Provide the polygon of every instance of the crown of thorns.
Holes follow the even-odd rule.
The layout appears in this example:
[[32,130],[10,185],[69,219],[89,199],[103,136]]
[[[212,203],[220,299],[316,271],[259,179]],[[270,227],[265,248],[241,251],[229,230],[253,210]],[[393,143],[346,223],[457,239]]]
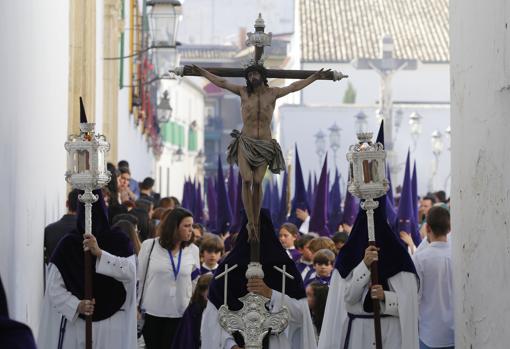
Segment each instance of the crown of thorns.
[[258,64],[254,64],[245,68],[244,73],[246,78],[247,78],[249,73],[255,71],[259,72],[263,77],[267,77],[267,69],[262,65]]

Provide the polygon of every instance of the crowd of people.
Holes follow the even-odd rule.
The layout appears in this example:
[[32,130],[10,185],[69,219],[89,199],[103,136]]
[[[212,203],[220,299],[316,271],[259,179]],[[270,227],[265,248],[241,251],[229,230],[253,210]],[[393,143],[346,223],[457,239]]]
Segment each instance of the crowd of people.
[[[91,315],[93,319],[94,348],[136,348],[141,342],[148,348],[211,348],[214,341],[222,348],[243,348],[243,340],[212,329],[219,324],[211,322],[223,300],[223,287],[212,279],[214,274],[235,258],[245,258],[246,231],[221,234],[209,232],[205,226],[194,222],[193,213],[182,207],[176,197],[161,197],[153,191],[154,179],[146,178],[140,182],[133,179],[127,161],[120,161],[117,166],[108,165],[115,178],[101,191],[96,193],[100,199],[93,206],[93,234],[83,237],[84,213],[76,189],[69,193],[67,203],[68,212],[57,222],[49,225],[45,231],[46,292],[38,343],[40,348],[82,348],[84,341],[84,318]],[[420,348],[452,348],[454,344],[449,210],[444,191],[423,196],[419,202],[419,228],[421,242],[417,246],[409,231],[396,231],[388,221],[384,206],[376,210],[376,232],[378,248],[366,245],[366,219],[363,227],[363,211],[359,212],[353,225],[344,220],[330,236],[321,236],[308,228],[308,211],[298,208],[301,225],[285,222],[279,227],[273,227],[271,219],[262,214],[263,239],[269,234],[271,240],[261,242],[279,251],[269,253],[270,248],[261,247],[261,264],[290,263],[288,270],[295,273],[298,280],[287,288],[288,299],[285,304],[291,309],[291,317],[303,335],[301,339],[288,338],[272,347],[313,348],[366,348],[373,340],[372,312],[365,297],[381,301],[383,337],[386,348],[418,348],[418,335]],[[249,281],[246,286],[229,288],[229,308],[237,308],[235,296],[251,291],[268,297],[273,305],[279,290],[270,273],[262,281]],[[83,249],[93,253],[93,299],[84,299],[83,270]],[[399,319],[416,319],[416,345],[405,347],[407,333],[400,332]],[[403,282],[415,282],[415,286],[404,286],[407,291],[416,289],[416,310],[412,307],[413,299],[400,294],[399,283],[395,278],[404,274]],[[370,264],[379,260],[380,270],[393,270],[392,274],[380,274],[380,284],[372,285],[370,281]],[[342,304],[348,320],[337,324],[339,315],[330,313]],[[334,344],[328,343],[327,337],[337,338]],[[235,274],[228,279],[239,284]],[[391,236],[380,232],[389,229]]]

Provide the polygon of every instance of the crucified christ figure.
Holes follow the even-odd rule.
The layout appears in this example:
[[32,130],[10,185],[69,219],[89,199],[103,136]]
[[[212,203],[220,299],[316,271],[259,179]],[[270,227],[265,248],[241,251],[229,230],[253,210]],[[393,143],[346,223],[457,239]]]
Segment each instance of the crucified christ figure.
[[246,81],[246,86],[238,85],[231,83],[225,79],[195,65],[192,66],[193,72],[202,76],[218,87],[225,89],[241,97],[241,110],[243,126],[241,131],[233,130],[231,134],[233,139],[228,147],[227,162],[238,165],[242,181],[242,199],[248,220],[249,241],[259,241],[259,219],[262,202],[262,181],[267,169],[276,174],[285,169],[285,163],[280,146],[271,134],[271,123],[276,100],[289,94],[300,90],[329,73],[331,71],[322,69],[305,79],[297,81],[285,87],[269,87],[267,81],[267,72],[263,66],[255,64],[245,69],[244,73]]

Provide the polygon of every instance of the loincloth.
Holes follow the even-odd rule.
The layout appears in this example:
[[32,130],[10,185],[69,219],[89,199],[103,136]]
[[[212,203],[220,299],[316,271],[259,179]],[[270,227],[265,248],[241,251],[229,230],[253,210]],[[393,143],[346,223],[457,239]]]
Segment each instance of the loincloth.
[[240,148],[252,169],[267,165],[270,171],[277,174],[285,170],[285,164],[281,147],[275,139],[269,140],[261,140],[252,138],[245,136],[239,131],[234,129],[230,134],[233,138],[227,149],[227,161],[231,164],[238,164],[238,153]]

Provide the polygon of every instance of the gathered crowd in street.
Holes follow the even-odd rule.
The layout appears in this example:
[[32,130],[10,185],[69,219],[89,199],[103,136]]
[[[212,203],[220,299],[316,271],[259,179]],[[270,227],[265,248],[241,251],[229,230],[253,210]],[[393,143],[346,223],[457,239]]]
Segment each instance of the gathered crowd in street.
[[[69,193],[67,203],[68,213],[45,229],[46,292],[38,344],[40,348],[78,348],[84,345],[84,316],[93,315],[94,348],[229,348],[243,348],[242,338],[223,333],[217,322],[217,309],[223,302],[223,282],[214,280],[214,275],[223,271],[225,264],[241,256],[246,248],[246,218],[239,220],[233,215],[232,222],[221,223],[222,211],[232,203],[239,216],[244,217],[242,207],[235,207],[240,192],[233,194],[231,202],[216,181],[216,208],[206,206],[192,181],[186,181],[183,200],[172,197],[162,197],[153,190],[154,180],[146,177],[141,183],[133,179],[127,161],[120,161],[117,167],[108,164],[113,177],[108,186],[96,192],[99,198],[92,210],[92,235],[84,233],[84,210],[76,189]],[[380,206],[375,212],[376,247],[366,245],[367,220],[356,199],[348,193],[338,209],[341,213],[330,232],[314,231],[315,213],[322,209],[293,201],[290,216],[277,226],[272,226],[277,219],[263,207],[262,213],[261,264],[285,264],[297,278],[289,282],[286,291],[286,305],[291,311],[291,324],[300,330],[289,328],[286,340],[273,346],[273,339],[265,341],[273,347],[310,348],[365,348],[375,340],[370,299],[380,299],[383,343],[386,348],[418,348],[431,348],[450,348],[454,345],[453,320],[449,204],[443,191],[428,194],[414,202],[416,220],[407,221],[397,218],[390,224],[390,217],[398,217],[407,188],[403,187],[391,204],[388,195],[378,199]],[[246,280],[242,273],[234,274],[228,279],[236,286],[229,286],[229,308],[240,309],[234,298],[251,291],[271,299],[270,309],[275,306],[281,288],[268,272],[263,280]],[[84,247],[94,255],[93,299],[83,299],[83,260],[79,256]],[[374,260],[379,262],[379,284],[373,286],[370,281],[370,265]],[[320,187],[311,192],[314,204],[320,202]],[[228,182],[236,179],[232,168],[225,187],[236,188]],[[342,312],[347,313],[346,319],[340,319]],[[216,209],[215,217],[207,216]]]

